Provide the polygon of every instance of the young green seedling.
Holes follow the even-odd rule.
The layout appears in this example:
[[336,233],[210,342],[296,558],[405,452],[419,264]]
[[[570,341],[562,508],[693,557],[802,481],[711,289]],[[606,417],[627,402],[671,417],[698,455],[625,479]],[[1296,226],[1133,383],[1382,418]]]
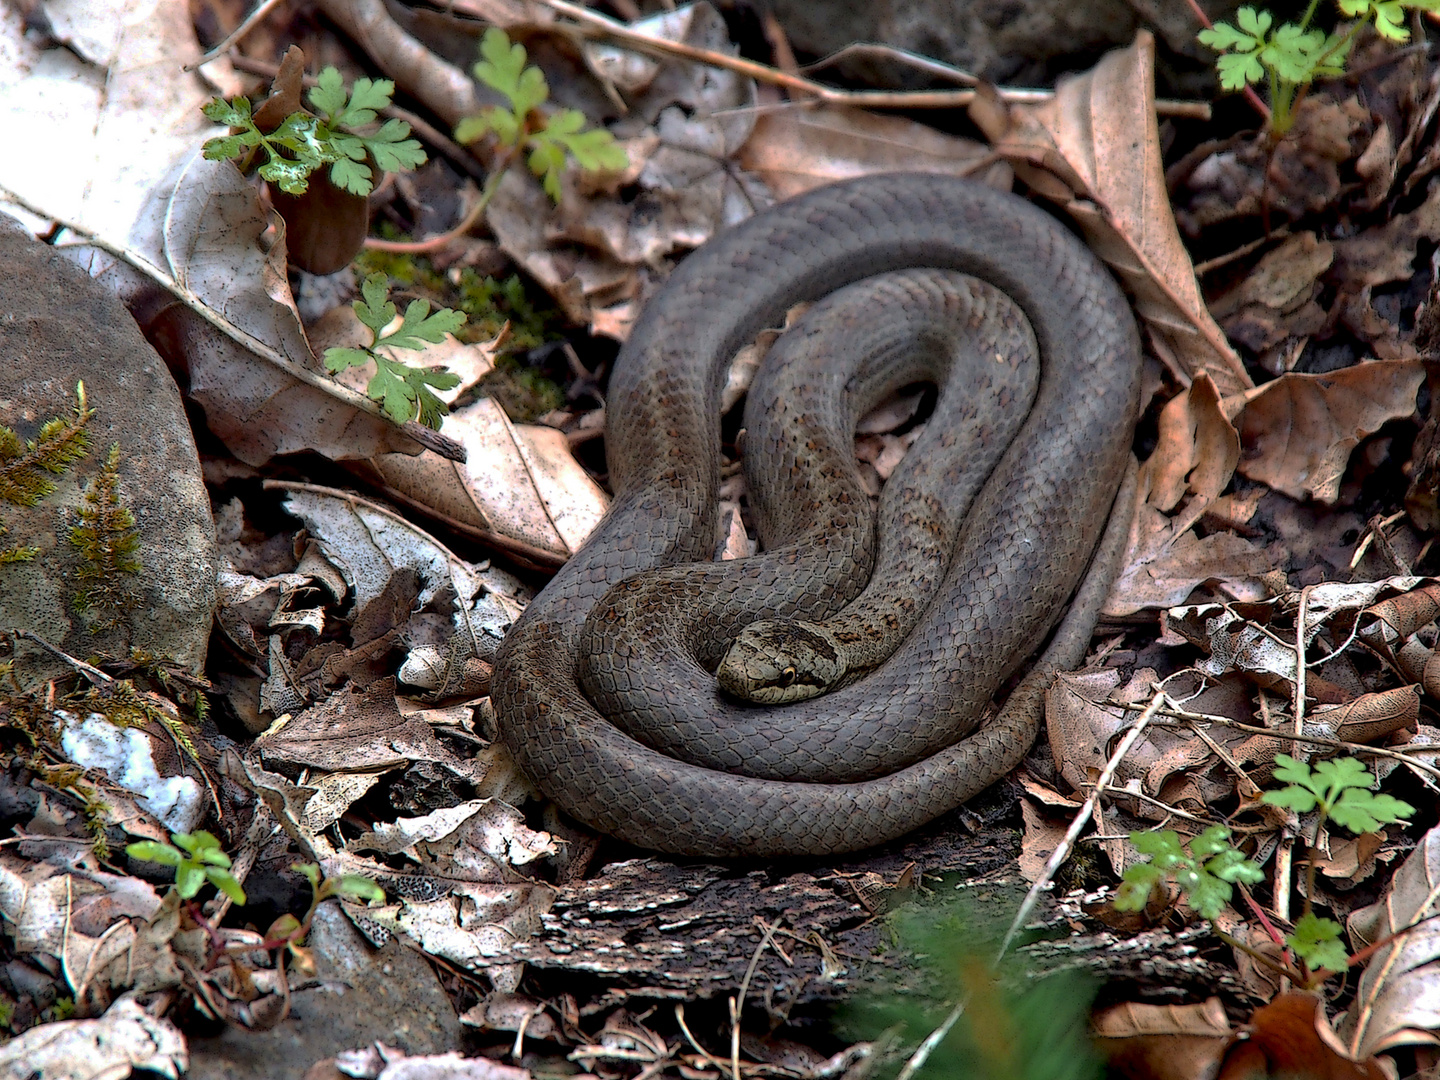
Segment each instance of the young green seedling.
[[418,141],[410,138],[410,125],[398,119],[388,119],[376,130],[364,131],[377,121],[377,111],[389,106],[394,89],[392,80],[358,79],[347,96],[339,70],[329,66],[321,72],[308,97],[317,113],[299,110],[290,114],[276,129],[265,134],[255,124],[249,99],[241,95],[228,102],[216,97],[201,109],[211,121],[239,129],[236,133],[206,141],[202,150],[207,160],[222,160],[243,155],[242,168],[259,152],[267,158],[258,170],[262,178],[294,196],[305,193],[311,173],[328,164],[330,178],[338,188],[366,197],[373,188],[373,173],[366,161],[372,161],[383,172],[411,171],[425,162],[426,156]]
[[133,858],[175,867],[175,890],[182,899],[191,900],[207,881],[237,904],[244,904],[246,898],[243,888],[229,872],[232,860],[220,847],[218,839],[206,830],[192,833],[171,833],[173,845],[149,841],[141,841],[129,844],[125,851]]
[[372,331],[373,339],[369,346],[328,348],[323,356],[327,370],[334,374],[373,361],[378,369],[366,388],[369,396],[381,404],[386,414],[398,424],[414,419],[437,430],[449,407],[430,390],[448,390],[459,384],[459,376],[443,368],[413,368],[377,352],[380,347],[422,350],[425,343],[438,343],[466,322],[466,314],[443,307],[431,313],[429,301],[417,298],[408,305],[401,325],[389,334],[383,331],[396,317],[397,307],[388,300],[387,277],[379,273],[368,275],[362,287],[362,298],[352,305],[362,323]]
[[628,167],[628,156],[605,128],[585,128],[585,116],[576,109],[560,109],[546,116],[539,109],[549,99],[549,87],[541,69],[526,64],[527,54],[523,45],[512,43],[505,31],[493,27],[486,32],[480,46],[481,59],[472,69],[478,79],[507,98],[510,107],[493,106],[460,121],[455,130],[456,140],[468,144],[492,133],[500,146],[510,151],[493,171],[482,197],[482,206],[488,202],[514,155],[528,153],[527,164],[554,202],[561,199],[560,177],[568,154],[585,171],[618,171]]
[[1264,80],[1268,83],[1271,112],[1269,128],[1276,137],[1283,137],[1293,126],[1299,101],[1314,79],[1343,74],[1345,61],[1359,31],[1371,22],[1382,37],[1398,43],[1408,40],[1410,34],[1403,24],[1405,10],[1440,11],[1440,0],[1336,0],[1341,16],[1355,21],[1343,32],[1327,33],[1310,25],[1319,0],[1311,0],[1299,22],[1275,25],[1271,12],[1243,6],[1236,13],[1235,24],[1220,22],[1198,34],[1199,41],[1218,52],[1217,67],[1223,89],[1240,90]]

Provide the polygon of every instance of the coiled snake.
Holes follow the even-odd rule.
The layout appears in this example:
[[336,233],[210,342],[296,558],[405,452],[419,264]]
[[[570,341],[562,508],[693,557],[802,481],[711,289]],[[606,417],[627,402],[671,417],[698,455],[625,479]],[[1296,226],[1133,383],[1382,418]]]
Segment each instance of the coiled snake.
[[[503,738],[528,778],[572,815],[602,831],[654,850],[706,856],[825,854],[860,849],[896,837],[959,805],[1015,767],[1035,738],[1042,692],[1055,671],[1079,663],[1126,538],[1134,471],[1126,469],[1139,394],[1139,337],[1124,297],[1095,257],[1058,222],[1023,200],[963,179],[891,173],[820,188],[778,205],[721,234],[686,259],[647,307],[616,362],[607,397],[607,448],[614,503],[591,537],[531,604],[501,646],[491,689]],[[745,468],[766,551],[753,559],[685,566],[710,559],[715,545],[722,386],[733,354],[798,302],[819,302],[781,342],[747,403]],[[837,691],[797,704],[763,708],[728,701],[710,673],[734,637],[755,619],[774,619],[825,654],[839,642],[856,654]],[[935,414],[884,493],[877,531],[853,464],[854,418],[894,387],[920,379],[941,385]],[[1047,650],[995,719],[973,731],[992,696],[1054,628],[1075,595]],[[873,579],[833,632],[787,621],[825,619]],[[877,636],[901,639],[887,660],[866,642]],[[783,660],[782,683],[798,676]]]

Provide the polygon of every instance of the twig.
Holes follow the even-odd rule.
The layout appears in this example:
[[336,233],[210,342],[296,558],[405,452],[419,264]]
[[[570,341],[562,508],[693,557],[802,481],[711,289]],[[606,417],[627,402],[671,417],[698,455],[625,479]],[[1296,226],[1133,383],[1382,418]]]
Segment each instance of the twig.
[[29,630],[16,628],[9,631],[16,637],[31,641],[61,660],[98,686],[109,686],[116,680],[93,665],[69,655],[43,638]]
[[924,1065],[935,1048],[948,1034],[965,1010],[966,1002],[962,1000],[954,1006],[950,1013],[942,1023],[926,1037],[913,1053],[897,1076],[895,1080],[910,1080]]
[[770,925],[757,918],[762,931],[762,937],[753,954],[740,985],[737,998],[730,998],[731,1025],[731,1063],[733,1071],[733,1080],[741,1080],[739,1057],[740,1029],[739,1024],[750,982],[763,952],[767,945],[771,943],[779,924]]
[[367,249],[404,254],[424,254],[438,250],[462,236],[479,221],[496,193],[505,174],[518,156],[519,146],[511,148],[495,162],[483,190],[475,203],[458,224],[446,232],[417,241],[391,241],[370,237],[365,238],[364,245]]
[[[17,193],[0,185],[0,199],[13,203],[38,216],[52,220],[87,243],[116,257],[159,285],[215,329],[260,358],[279,368],[292,378],[324,393],[351,408],[393,425],[380,404],[332,379],[296,362],[228,320],[196,294],[134,250],[107,240],[91,230],[31,203]],[[465,460],[464,446],[455,440],[424,428],[412,421],[400,427],[406,434],[451,460]]]
[[1117,768],[1166,700],[1166,692],[1162,688],[1156,690],[1150,702],[1131,725],[1095,782],[1094,788],[1076,815],[1065,835],[1052,853],[1040,876],[1032,885],[1003,938],[997,958],[1003,957],[1037,904],[1041,893],[1048,888],[1055,874],[1071,852],[1080,833],[1089,822],[1099,799],[1110,783]]
[[239,25],[197,60],[183,67],[183,71],[190,72],[219,58],[263,20],[283,0],[262,0],[251,13],[242,20]]
[[[688,44],[649,36],[566,0],[536,0],[546,6],[577,21],[585,30],[623,42],[638,51],[663,57],[675,56],[731,71],[829,103],[885,109],[932,108],[954,108],[968,105],[974,99],[976,91],[972,89],[906,92],[888,91],[850,91],[830,87],[799,75],[792,75],[771,66]],[[1156,100],[1156,114],[1208,120],[1212,114],[1207,102]],[[1023,88],[997,88],[1000,99],[1012,103],[1038,103],[1053,99],[1054,91]],[[452,0],[452,9],[483,18],[483,12],[462,0]]]
[[723,1062],[701,1046],[690,1031],[684,1017],[684,1007],[683,1003],[676,1003],[675,1008],[675,1013],[678,1025],[688,1041],[707,1063],[714,1067],[723,1075],[726,1071],[727,1063]]
[[[1342,749],[1358,754],[1367,754],[1395,759],[1411,767],[1429,774],[1440,780],[1440,769],[1425,763],[1412,755],[1382,747],[1378,747],[1325,737],[1315,736],[1246,724],[1224,717],[1207,714],[1190,713],[1172,705],[1159,709],[1159,714],[1187,721],[1199,720],[1228,727],[1238,731],[1268,736],[1280,739]],[[1431,750],[1428,743],[1414,749]]]
[[1290,236],[1288,225],[1266,236],[1262,236],[1227,253],[1194,265],[1194,273],[1198,277],[1248,255],[1259,248],[1274,240]]

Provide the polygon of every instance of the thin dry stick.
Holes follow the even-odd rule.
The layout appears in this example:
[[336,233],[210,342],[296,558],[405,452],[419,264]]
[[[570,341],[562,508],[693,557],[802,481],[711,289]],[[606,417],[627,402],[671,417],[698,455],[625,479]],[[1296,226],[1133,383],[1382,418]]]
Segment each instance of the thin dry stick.
[[1440,780],[1440,769],[1413,756],[1414,752],[1432,752],[1440,750],[1440,746],[1432,747],[1428,744],[1412,747],[1412,753],[1408,754],[1391,749],[1324,737],[1299,734],[1281,730],[1249,725],[1224,717],[1207,714],[1190,713],[1173,706],[1159,710],[1161,715],[1187,721],[1197,720],[1229,727],[1235,730],[1296,742],[1300,742],[1346,750],[1352,753],[1392,758],[1420,771],[1425,772]]
[[1061,841],[1056,847],[1037,881],[1033,884],[1012,921],[1001,944],[997,960],[1004,956],[1014,938],[1022,928],[1037,904],[1041,893],[1048,888],[1055,874],[1071,852],[1080,833],[1090,820],[1100,797],[1109,785],[1117,768],[1167,699],[1163,688],[1156,690],[1149,704],[1131,725],[1095,782],[1093,790],[1080,809]]
[[931,1032],[915,1051],[897,1076],[895,1080],[910,1080],[918,1070],[922,1068],[935,1048],[946,1036],[963,1013],[966,1002],[957,1003],[941,1025]]
[[706,1062],[716,1069],[723,1075],[726,1069],[727,1063],[723,1062],[701,1046],[690,1031],[685,1021],[683,1004],[678,1003],[674,1006],[677,1022],[682,1032],[690,1043]]
[[1296,619],[1296,640],[1295,644],[1297,664],[1295,683],[1292,728],[1293,732],[1299,734],[1303,729],[1303,720],[1305,705],[1305,691],[1307,666],[1306,655],[1306,620],[1309,598],[1313,586],[1306,586],[1301,590]]
[[731,1035],[731,1058],[734,1080],[740,1080],[739,1046],[740,1038],[739,1020],[742,1013],[749,985],[764,949],[770,944],[779,926],[778,920],[773,926],[757,918],[757,922],[762,930],[762,937],[753,954],[739,988],[738,999],[731,998],[730,1003],[732,1030]]
[[[798,75],[792,75],[771,66],[687,44],[649,36],[565,0],[537,0],[542,4],[577,21],[583,28],[623,42],[638,51],[661,56],[675,56],[746,75],[759,81],[811,96],[823,102],[873,108],[954,108],[968,105],[975,97],[975,90],[899,92],[891,91],[851,91],[833,88]],[[1209,120],[1211,107],[1205,102],[1156,100],[1156,114]],[[1051,100],[1055,94],[1049,90],[1021,88],[997,88],[1000,99],[1013,103],[1035,103]],[[461,0],[453,0],[452,8],[483,18],[483,13]]]
[[226,36],[199,59],[184,66],[182,70],[190,72],[220,57],[247,34],[275,8],[283,0],[263,0],[231,33]]
[[[134,250],[111,242],[89,229],[37,206],[7,188],[0,186],[0,199],[10,202],[40,217],[52,220],[87,243],[116,257],[159,285],[211,326],[255,355],[277,367],[293,378],[332,397],[351,408],[391,423],[380,404],[322,374],[293,361],[272,347],[231,322],[188,289]],[[465,461],[465,448],[455,440],[424,428],[412,421],[401,426],[407,435],[450,460]]]

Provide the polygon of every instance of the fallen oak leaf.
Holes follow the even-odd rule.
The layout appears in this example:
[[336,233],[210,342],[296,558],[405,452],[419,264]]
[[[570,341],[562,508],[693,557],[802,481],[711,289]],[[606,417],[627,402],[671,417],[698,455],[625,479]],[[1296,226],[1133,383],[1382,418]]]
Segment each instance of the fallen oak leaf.
[[1208,372],[1226,396],[1254,385],[1243,364],[1208,311],[1171,211],[1161,160],[1154,94],[1154,37],[1142,29],[1131,47],[1108,52],[1090,72],[1060,80],[1054,98],[1042,104],[1003,107],[996,96],[978,95],[970,115],[991,140],[997,154],[1010,161],[1023,181],[1070,213],[1092,247],[1123,282],[1159,356],[1185,385],[1201,372]]
[[1258,548],[1247,540],[1227,531],[1200,537],[1190,531],[1206,505],[1206,499],[1194,499],[1181,516],[1172,519],[1155,507],[1146,487],[1142,486],[1122,566],[1103,608],[1103,614],[1113,617],[1130,615],[1147,608],[1165,608],[1182,602],[1195,588],[1207,581],[1256,579],[1284,560],[1283,552]]
[[1227,1053],[1217,1080],[1237,1080],[1257,1076],[1301,1076],[1318,1080],[1387,1080],[1390,1075],[1368,1052],[1356,1053],[1341,1040],[1326,1017],[1323,1000],[1317,995],[1292,991],[1280,995],[1254,1013],[1246,1029]]
[[756,118],[755,128],[736,155],[740,166],[760,176],[780,200],[821,185],[876,172],[902,170],[969,176],[980,170],[982,182],[1007,191],[1012,187],[1011,170],[978,142],[945,134],[903,117],[878,114],[840,105],[821,105],[812,109],[765,113]]
[[1201,372],[1188,389],[1171,400],[1162,411],[1158,423],[1158,437],[1155,451],[1142,467],[1150,494],[1146,502],[1160,510],[1171,511],[1188,490],[1209,501],[1217,498],[1229,483],[1240,457],[1240,436],[1222,410],[1219,392],[1208,374]]
[[1430,829],[1396,872],[1380,901],[1352,913],[1346,923],[1355,947],[1371,947],[1408,927],[1408,932],[1377,949],[1369,958],[1357,986],[1355,1000],[1339,1024],[1338,1033],[1350,1055],[1358,1057],[1409,1044],[1440,1045],[1440,996],[1434,976],[1436,960],[1440,958],[1440,920],[1434,919],[1436,895],[1440,893],[1440,830]]
[[1324,374],[1287,373],[1261,387],[1225,401],[1226,410],[1239,429],[1243,451],[1238,468],[1241,473],[1297,500],[1312,499],[1333,504],[1339,497],[1340,485],[1353,448],[1388,421],[1413,415],[1418,388],[1425,377],[1423,364],[1417,360],[1374,360]]

